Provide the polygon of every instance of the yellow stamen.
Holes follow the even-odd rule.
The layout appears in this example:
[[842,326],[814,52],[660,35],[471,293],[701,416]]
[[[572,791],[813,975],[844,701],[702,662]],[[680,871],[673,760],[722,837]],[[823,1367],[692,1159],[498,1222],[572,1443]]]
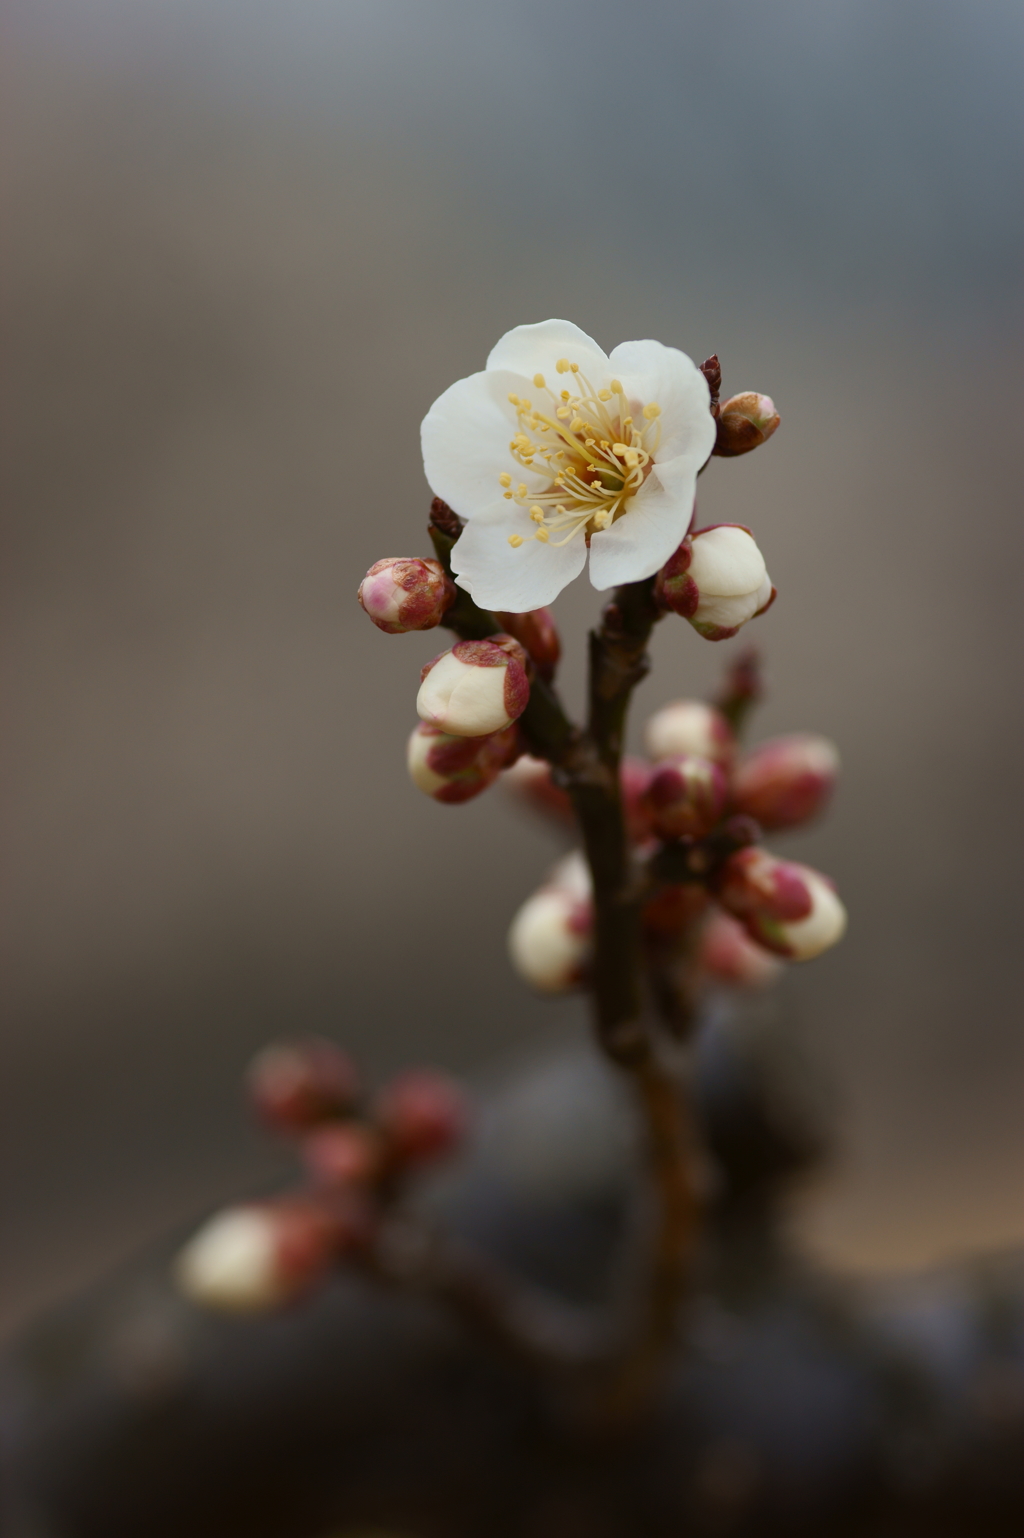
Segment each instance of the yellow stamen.
[[560,374],[564,374],[570,370],[570,365],[567,359],[562,358],[556,361],[556,371]]
[[545,388],[545,378],[542,373],[538,373],[533,376],[533,382],[536,388],[541,389]]
[[519,548],[524,542],[523,537],[517,534],[514,534],[508,537],[508,543],[513,548]]
[[499,483],[504,487],[510,487],[512,483],[512,477],[508,472],[504,472],[499,475]]
[[643,407],[643,415],[648,421],[652,421],[661,415],[661,408],[657,403],[651,402]]

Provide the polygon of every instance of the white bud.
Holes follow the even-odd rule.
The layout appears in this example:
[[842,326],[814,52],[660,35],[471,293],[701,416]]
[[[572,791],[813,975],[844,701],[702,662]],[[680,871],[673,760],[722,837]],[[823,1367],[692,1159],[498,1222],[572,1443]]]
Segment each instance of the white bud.
[[424,669],[417,701],[417,712],[423,720],[449,734],[468,737],[483,737],[505,729],[522,714],[529,699],[529,685],[519,657],[491,641],[463,642],[437,658]]
[[508,937],[509,955],[515,970],[538,991],[554,994],[568,991],[579,981],[590,950],[592,919],[589,872],[581,855],[573,853],[560,862],[551,873],[548,883],[524,903],[513,920]]
[[735,737],[726,719],[715,707],[698,701],[685,700],[667,705],[653,715],[646,724],[644,736],[647,753],[656,762],[672,757],[693,756],[728,765],[735,753]]
[[265,1212],[256,1206],[228,1208],[208,1220],[178,1255],[174,1273],[179,1288],[189,1299],[205,1307],[232,1312],[260,1312],[275,1308],[288,1297],[288,1285],[279,1263],[279,1242],[274,1220]]
[[772,598],[772,586],[763,557],[752,536],[745,529],[731,525],[723,525],[696,532],[692,537],[692,555],[688,572],[699,594],[697,606],[689,621],[709,639],[724,639],[765,608]]
[[845,932],[847,925],[846,909],[833,888],[821,875],[807,867],[803,867],[802,872],[812,903],[811,911],[804,919],[780,923],[779,930],[786,947],[786,954],[793,960],[811,960],[838,942]]

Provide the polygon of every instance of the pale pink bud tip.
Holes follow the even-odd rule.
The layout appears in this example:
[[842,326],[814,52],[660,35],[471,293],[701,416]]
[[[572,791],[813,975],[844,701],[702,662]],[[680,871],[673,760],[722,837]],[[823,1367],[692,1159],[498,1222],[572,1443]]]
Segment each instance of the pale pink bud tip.
[[376,1121],[392,1158],[402,1163],[421,1163],[436,1160],[452,1152],[464,1138],[468,1122],[468,1110],[463,1090],[453,1079],[434,1070],[410,1070],[393,1080],[381,1091],[376,1104]]
[[699,838],[710,832],[720,820],[725,810],[728,792],[728,783],[722,767],[707,759],[690,756],[682,756],[661,762],[652,773],[645,795],[645,802],[652,830],[660,839]]
[[534,808],[562,824],[572,823],[572,805],[567,793],[553,781],[550,763],[524,753],[504,777],[503,784]]
[[750,847],[729,857],[716,879],[715,890],[721,905],[742,922],[754,940],[771,951],[793,960],[810,960],[843,938],[847,922],[846,911],[828,880],[808,866],[775,858],[762,849]]
[[277,1130],[294,1133],[351,1110],[360,1090],[358,1074],[350,1058],[330,1042],[319,1038],[270,1045],[257,1055],[247,1071],[247,1089],[254,1107],[265,1122]]
[[417,712],[423,720],[452,735],[478,737],[504,730],[522,714],[529,700],[530,689],[524,665],[525,653],[512,638],[500,636],[489,640],[461,642],[426,665],[421,676],[421,685],[417,699]]
[[395,634],[437,627],[455,597],[455,589],[439,562],[433,559],[407,558],[388,558],[376,562],[368,571],[358,590],[358,601],[376,626],[387,633]]
[[735,457],[748,452],[766,442],[779,426],[780,418],[771,397],[754,392],[744,392],[729,399],[721,404],[716,441],[713,453],[721,457]]
[[650,756],[657,762],[678,756],[691,755],[727,766],[732,761],[736,747],[735,736],[723,714],[713,706],[697,701],[683,700],[667,705],[653,715],[645,726],[645,745]]
[[522,978],[540,992],[556,994],[568,991],[581,981],[591,948],[592,912],[589,875],[581,855],[573,853],[556,866],[546,885],[527,899],[513,919],[508,936],[508,949],[512,965]]
[[372,1184],[379,1172],[381,1163],[379,1140],[372,1130],[352,1122],[328,1124],[314,1129],[304,1140],[302,1148],[303,1160],[315,1183],[326,1188],[341,1191],[364,1189]]
[[722,911],[716,910],[710,914],[701,934],[698,953],[698,962],[702,970],[715,979],[739,987],[757,989],[768,986],[775,982],[784,970],[781,962],[752,940],[741,923]]
[[763,743],[753,750],[736,768],[733,784],[733,798],[737,810],[752,816],[768,831],[797,827],[811,820],[823,810],[833,792],[839,769],[839,753],[829,740],[812,734],[793,734]]
[[749,531],[737,525],[719,525],[700,530],[690,536],[691,548],[686,574],[687,587],[685,601],[681,601],[679,611],[707,640],[723,640],[735,635],[742,625],[768,608],[774,599],[774,590],[762,555]]
[[491,785],[505,767],[515,762],[519,751],[518,729],[514,726],[485,737],[456,736],[422,721],[410,736],[407,749],[407,767],[413,783],[426,794],[444,804],[460,804],[473,798]]
[[228,1312],[253,1313],[274,1309],[298,1296],[323,1277],[342,1245],[339,1225],[312,1205],[265,1203],[226,1209],[209,1220],[178,1255],[174,1270],[179,1289],[193,1301],[205,1307]]

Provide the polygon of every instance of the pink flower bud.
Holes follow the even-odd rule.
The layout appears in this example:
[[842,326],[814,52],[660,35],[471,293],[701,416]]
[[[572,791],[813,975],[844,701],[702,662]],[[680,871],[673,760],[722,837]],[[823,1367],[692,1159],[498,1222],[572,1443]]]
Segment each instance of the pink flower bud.
[[736,746],[735,737],[724,715],[712,706],[700,701],[676,701],[662,708],[649,719],[645,728],[645,742],[648,752],[655,762],[684,755],[691,755],[728,766],[733,758]]
[[766,831],[797,827],[809,821],[822,811],[833,791],[839,768],[839,755],[833,744],[825,738],[810,734],[791,734],[761,744],[739,763],[733,779],[733,801],[738,810],[754,817]]
[[376,1102],[376,1121],[392,1157],[402,1163],[423,1163],[438,1159],[452,1152],[462,1140],[467,1128],[468,1114],[465,1096],[460,1086],[451,1078],[433,1070],[423,1069],[405,1072],[385,1086]]
[[748,452],[761,445],[775,432],[781,420],[771,397],[753,392],[745,392],[730,398],[721,404],[716,441],[712,453],[721,457],[735,457]]
[[[766,610],[773,600],[775,591],[768,576],[763,557],[749,531],[737,525],[717,525],[692,534],[688,565],[683,576],[685,587],[674,600],[674,607],[708,640],[722,640],[733,636],[745,622]],[[666,566],[667,571],[680,555],[679,551]]]
[[701,934],[698,956],[698,962],[703,971],[720,981],[744,988],[763,988],[775,982],[783,970],[782,963],[750,938],[740,922],[717,908],[709,916]]
[[390,634],[436,628],[456,597],[454,586],[437,560],[414,558],[389,558],[375,562],[360,584],[357,596],[361,606],[377,627]]
[[519,751],[518,729],[513,725],[504,731],[481,737],[456,736],[421,721],[410,737],[407,749],[407,765],[412,782],[426,794],[445,804],[459,804],[473,798],[493,783],[503,768],[515,761]]
[[499,611],[495,616],[505,631],[521,644],[541,676],[549,680],[553,675],[561,656],[561,642],[552,611],[546,607],[520,614]]
[[421,674],[421,685],[417,699],[417,711],[422,719],[453,735],[468,737],[478,737],[504,730],[522,714],[529,700],[529,684],[524,666],[525,652],[511,637],[499,637],[481,641],[461,641],[426,665]]
[[574,852],[555,867],[546,884],[522,905],[511,924],[508,937],[509,955],[514,968],[524,980],[540,991],[553,994],[568,991],[580,981],[590,952],[593,917],[589,873],[581,855]]
[[846,911],[827,879],[806,865],[777,859],[761,848],[747,847],[729,857],[715,881],[715,894],[723,907],[741,921],[752,938],[767,949],[793,960],[810,960],[841,939],[847,924]]
[[257,1055],[247,1071],[247,1086],[250,1099],[261,1118],[274,1129],[288,1133],[301,1132],[322,1121],[344,1114],[352,1108],[360,1091],[358,1074],[350,1058],[330,1042],[319,1038],[272,1044]]
[[660,839],[697,838],[709,833],[721,819],[727,802],[728,784],[723,768],[709,760],[692,756],[684,756],[664,761],[654,769],[646,789],[645,800],[652,830]]
[[230,1312],[261,1312],[274,1309],[302,1295],[324,1277],[335,1259],[356,1241],[356,1229],[342,1213],[332,1213],[312,1202],[293,1201],[276,1203],[262,1203],[228,1208],[210,1218],[180,1253],[175,1264],[175,1278],[182,1293],[203,1307]]
[[302,1148],[303,1160],[315,1183],[325,1188],[342,1191],[369,1187],[378,1175],[381,1163],[379,1140],[373,1131],[357,1122],[326,1124],[314,1129],[304,1140]]
[[503,777],[503,784],[537,810],[561,824],[571,823],[573,818],[572,806],[568,794],[554,782],[550,763],[524,753]]

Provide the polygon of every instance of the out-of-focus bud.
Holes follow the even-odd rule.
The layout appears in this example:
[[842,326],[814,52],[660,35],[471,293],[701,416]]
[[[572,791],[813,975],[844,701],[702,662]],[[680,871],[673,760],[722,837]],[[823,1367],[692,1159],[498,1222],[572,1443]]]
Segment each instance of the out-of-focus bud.
[[644,735],[647,751],[656,762],[675,757],[691,755],[729,766],[737,749],[735,737],[724,715],[714,707],[699,701],[681,700],[667,705],[650,717],[645,727]]
[[390,634],[435,628],[456,598],[455,587],[437,560],[414,558],[386,558],[373,564],[360,585],[357,596],[361,606],[377,627]]
[[719,525],[698,531],[690,537],[692,546],[685,578],[690,585],[673,606],[708,640],[729,639],[750,619],[764,612],[774,600],[775,594],[762,555],[749,531],[737,525]]
[[705,887],[696,881],[664,886],[644,906],[642,912],[643,927],[649,935],[662,939],[674,939],[683,937],[691,926],[707,907],[709,900]]
[[506,632],[522,645],[540,675],[549,680],[553,675],[561,656],[561,642],[552,611],[545,607],[519,614],[508,612],[498,612],[495,617]]
[[793,960],[809,960],[828,949],[843,936],[847,921],[846,911],[828,880],[808,866],[775,858],[763,849],[748,846],[729,857],[716,877],[715,894],[725,909],[739,919],[753,939],[767,949]]
[[593,917],[589,873],[581,855],[573,852],[555,867],[544,886],[526,900],[513,920],[508,934],[508,949],[512,964],[521,977],[541,992],[555,994],[568,991],[580,981],[590,952]]
[[468,1119],[466,1100],[461,1088],[452,1078],[432,1070],[422,1069],[405,1072],[386,1085],[378,1096],[375,1109],[376,1121],[391,1158],[401,1163],[424,1163],[439,1159],[454,1151],[465,1135]]
[[682,756],[661,762],[651,774],[644,797],[652,831],[660,839],[697,838],[711,832],[724,814],[728,793],[728,782],[722,767],[707,759],[690,756]]
[[303,1141],[302,1152],[305,1164],[316,1184],[325,1188],[340,1191],[365,1188],[371,1185],[379,1172],[381,1164],[379,1138],[371,1129],[354,1122],[326,1124],[314,1129]]
[[519,750],[518,730],[515,726],[485,737],[456,736],[421,721],[410,737],[407,749],[407,765],[412,782],[426,794],[445,804],[459,804],[473,798],[493,783],[503,768],[515,761]]
[[754,817],[764,829],[771,831],[792,828],[808,822],[823,810],[833,791],[839,768],[839,752],[828,739],[812,734],[792,734],[760,744],[737,766],[733,781],[733,799],[737,809]]
[[256,1055],[247,1072],[246,1080],[249,1097],[261,1118],[276,1130],[288,1133],[302,1132],[322,1121],[342,1115],[351,1110],[360,1092],[359,1076],[351,1059],[331,1042],[318,1038],[272,1044]]
[[544,760],[523,754],[503,777],[503,784],[534,808],[560,823],[572,823],[572,807],[568,794],[554,782],[550,765]]
[[771,397],[753,392],[745,392],[730,398],[721,404],[718,420],[718,429],[713,454],[722,457],[735,457],[748,452],[764,443],[777,429],[780,418]]
[[226,1209],[210,1218],[178,1255],[174,1269],[177,1286],[192,1301],[205,1307],[228,1312],[255,1313],[273,1309],[298,1297],[321,1280],[350,1237],[345,1224],[313,1203],[286,1202],[245,1205]]
[[721,981],[744,988],[763,988],[775,982],[784,970],[781,962],[752,940],[740,922],[718,908],[709,915],[701,934],[697,961],[704,972]]
[[483,641],[461,641],[449,651],[441,654],[424,667],[416,707],[421,719],[454,736],[479,737],[505,730],[522,714],[529,700],[529,685],[524,665],[527,657],[521,646],[510,637],[500,636]]

